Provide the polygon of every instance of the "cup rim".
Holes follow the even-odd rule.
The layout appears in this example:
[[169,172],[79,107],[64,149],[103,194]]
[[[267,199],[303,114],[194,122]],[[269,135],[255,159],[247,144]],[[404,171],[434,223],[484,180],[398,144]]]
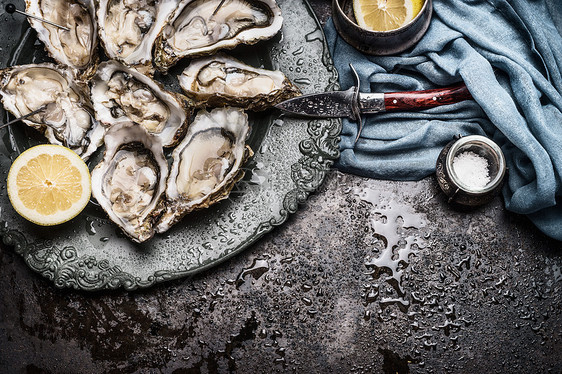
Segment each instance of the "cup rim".
[[[470,194],[477,195],[487,194],[497,188],[501,184],[506,172],[506,164],[505,157],[500,147],[490,139],[481,135],[468,135],[460,138],[453,144],[447,153],[445,165],[450,178],[453,183],[464,191]],[[463,146],[471,143],[478,145],[484,144],[488,147],[495,153],[498,159],[498,171],[492,180],[488,182],[484,188],[478,189],[472,188],[464,183],[459,179],[454,170],[453,166],[453,160],[456,155],[458,150]]]

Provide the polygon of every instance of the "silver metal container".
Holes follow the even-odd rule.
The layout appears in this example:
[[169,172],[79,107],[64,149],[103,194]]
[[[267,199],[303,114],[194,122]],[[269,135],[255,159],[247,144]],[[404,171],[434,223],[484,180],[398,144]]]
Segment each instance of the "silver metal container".
[[[487,137],[476,135],[472,135],[458,138],[452,141],[444,147],[439,156],[436,165],[436,174],[437,180],[442,190],[449,197],[448,201],[463,206],[476,206],[484,204],[493,199],[499,192],[501,188],[507,171],[505,159],[503,153],[498,145]],[[470,151],[488,160],[488,173],[490,177],[490,181],[482,188],[473,188],[462,181],[455,172],[453,166],[453,161],[456,156],[466,151]]]
[[419,41],[427,30],[429,26],[432,14],[432,0],[426,0],[417,16],[411,21],[405,25],[397,29],[381,32],[368,30],[361,27],[356,23],[353,10],[353,0],[332,0],[333,21],[336,29],[343,39],[348,43],[363,53],[374,55],[387,55],[396,54],[405,50],[412,46]]

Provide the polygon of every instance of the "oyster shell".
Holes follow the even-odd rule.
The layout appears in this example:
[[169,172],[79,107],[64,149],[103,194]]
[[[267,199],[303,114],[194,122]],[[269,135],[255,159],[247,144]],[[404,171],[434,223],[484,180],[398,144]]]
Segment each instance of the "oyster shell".
[[[71,29],[67,31],[32,18],[28,18],[30,24],[37,32],[39,38],[45,45],[50,55],[61,64],[83,71],[88,69],[93,70],[97,59],[96,49],[97,45],[97,26],[93,0],[26,0],[26,11],[31,14]],[[86,75],[91,74],[87,71]]]
[[180,85],[188,97],[194,100],[197,105],[215,106],[232,105],[255,111],[267,109],[284,100],[300,95],[300,90],[288,80],[282,72],[256,68],[245,64],[225,54],[218,54],[213,56],[192,61],[178,78]]
[[154,234],[154,223],[162,211],[162,199],[165,189],[168,172],[168,164],[164,156],[159,138],[149,134],[141,127],[131,123],[120,123],[107,131],[104,140],[106,148],[103,160],[95,167],[91,174],[92,186],[92,194],[111,219],[135,242],[143,242],[151,238]]
[[227,0],[219,7],[221,0],[183,0],[170,18],[170,22],[162,30],[155,44],[155,52],[154,61],[158,69],[165,71],[183,57],[195,57],[212,54],[221,49],[231,49],[240,44],[254,44],[261,40],[270,39],[282,28],[282,20],[281,11],[274,0]]
[[249,130],[248,117],[241,108],[226,107],[213,109],[210,113],[205,110],[199,111],[182,142],[175,148],[172,155],[173,161],[167,182],[166,195],[166,210],[157,224],[156,231],[160,233],[167,231],[170,227],[191,211],[207,207],[227,197],[237,181],[243,177],[244,173],[241,166],[252,153],[251,149],[245,143]]
[[15,116],[20,117],[45,106],[44,110],[23,120],[24,123],[42,132],[52,144],[63,145],[73,150],[84,159],[96,150],[100,144],[103,136],[103,129],[95,120],[86,85],[77,84],[71,70],[48,63],[39,64],[23,65],[0,70],[0,91],[3,106]]
[[178,5],[177,0],[100,0],[97,14],[99,29],[99,34],[108,57],[119,60],[128,65],[150,64],[152,57],[152,48],[156,38],[166,22],[168,17]]
[[108,61],[100,64],[97,72],[92,81],[91,96],[97,119],[107,127],[122,122],[134,122],[143,127],[150,133],[159,137],[166,148],[176,144],[185,132],[191,112],[186,98],[182,95],[167,91],[158,83],[147,76],[132,68],[126,66],[116,61]]

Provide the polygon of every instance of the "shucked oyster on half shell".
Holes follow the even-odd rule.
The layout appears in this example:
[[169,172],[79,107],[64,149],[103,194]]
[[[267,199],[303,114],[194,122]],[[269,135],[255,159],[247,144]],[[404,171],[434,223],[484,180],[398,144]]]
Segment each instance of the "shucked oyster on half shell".
[[232,189],[235,183],[243,177],[244,173],[240,166],[252,155],[252,151],[245,143],[249,130],[249,124],[247,116],[241,108],[226,107],[213,109],[210,113],[205,110],[199,111],[181,143],[175,148],[172,155],[173,160],[167,183],[166,194],[167,198],[165,211],[157,224],[156,231],[161,233],[166,231],[188,213],[197,209],[205,208],[227,197]]
[[107,61],[99,65],[97,73],[92,79],[91,96],[97,119],[108,127],[121,122],[133,122],[141,126],[150,133],[160,138],[163,146],[168,147],[175,145],[185,132],[191,112],[189,104],[183,95],[167,91],[158,83],[147,76],[132,68],[126,66],[116,61]]
[[97,12],[100,38],[109,58],[119,60],[128,65],[150,64],[152,59],[152,48],[155,40],[170,15],[178,5],[178,0],[100,0]]
[[225,54],[220,53],[212,56],[192,61],[178,78],[180,84],[186,95],[195,101],[197,105],[214,106],[232,105],[255,111],[267,109],[284,100],[300,95],[300,90],[294,85],[289,80],[282,72],[256,68],[243,63]]
[[60,63],[82,71],[88,69],[92,70],[97,60],[97,24],[95,19],[94,0],[26,0],[26,11],[31,14],[71,29],[67,31],[32,18],[28,18],[30,24],[37,32],[39,38],[45,45],[50,55]]
[[97,148],[100,144],[103,136],[103,129],[95,119],[87,90],[88,86],[76,83],[74,75],[67,69],[48,63],[16,66],[0,70],[0,91],[3,106],[15,116],[20,117],[43,107],[42,111],[23,120],[24,123],[42,132],[52,144],[63,145],[73,150],[86,160]]
[[163,209],[162,199],[166,186],[166,178],[168,174],[168,164],[164,156],[161,143],[158,137],[149,134],[141,127],[132,123],[121,123],[107,130],[104,140],[106,148],[103,160],[95,167],[91,174],[92,186],[92,194],[111,219],[135,242],[143,242],[151,238],[154,234],[154,224]]
[[240,44],[254,44],[259,41],[271,38],[281,29],[282,25],[281,11],[274,0],[227,0],[219,7],[221,0],[183,0],[170,18],[169,22],[161,32],[155,44],[155,50],[154,61],[158,69],[165,71],[183,57],[195,57],[212,54],[221,49],[231,49]]

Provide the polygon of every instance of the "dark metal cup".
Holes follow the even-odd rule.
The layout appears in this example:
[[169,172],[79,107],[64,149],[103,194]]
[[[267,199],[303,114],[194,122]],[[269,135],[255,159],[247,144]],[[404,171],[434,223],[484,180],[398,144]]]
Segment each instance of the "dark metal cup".
[[432,0],[425,0],[421,10],[412,21],[397,29],[381,32],[368,30],[361,27],[356,23],[353,10],[353,0],[332,0],[333,21],[336,29],[343,39],[348,43],[363,53],[374,55],[389,55],[401,52],[409,48],[419,41],[428,29],[432,14]]
[[[499,192],[503,184],[503,180],[507,171],[505,158],[499,146],[494,142],[488,138],[478,135],[472,135],[455,139],[446,145],[441,152],[436,163],[436,175],[438,183],[443,191],[449,197],[448,201],[459,205],[472,207],[484,204],[492,200]],[[454,158],[458,155],[469,150],[482,157],[486,158],[488,164],[490,180],[486,185],[481,188],[473,188],[465,184],[456,174],[453,167]]]

